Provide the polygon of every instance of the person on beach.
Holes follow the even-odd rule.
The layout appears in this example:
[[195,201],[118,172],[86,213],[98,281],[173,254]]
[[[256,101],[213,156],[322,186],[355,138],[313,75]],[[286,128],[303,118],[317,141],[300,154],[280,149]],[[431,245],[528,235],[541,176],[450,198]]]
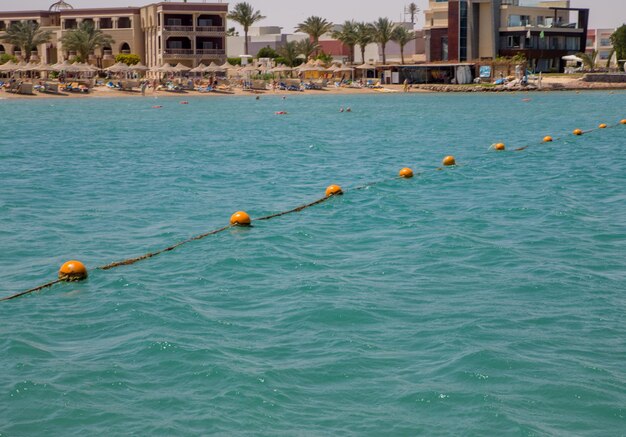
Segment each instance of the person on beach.
[[409,91],[409,86],[408,79],[405,79],[403,83],[403,88],[405,93],[408,93]]
[[140,87],[142,96],[145,96],[145,92],[147,87],[147,83],[146,81],[142,81]]

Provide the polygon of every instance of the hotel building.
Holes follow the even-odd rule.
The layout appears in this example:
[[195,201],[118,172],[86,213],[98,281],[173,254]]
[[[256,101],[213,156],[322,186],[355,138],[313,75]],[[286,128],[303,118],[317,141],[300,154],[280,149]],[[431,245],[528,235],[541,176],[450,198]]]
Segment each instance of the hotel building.
[[[109,47],[104,47],[91,54],[88,62],[103,67],[113,64],[116,54],[127,53],[137,54],[148,67],[159,66],[167,62],[173,64],[181,63],[193,68],[202,62],[208,65],[212,61],[223,63],[226,57],[226,17],[228,10],[228,3],[186,3],[164,2],[151,4],[143,7],[83,9],[76,9],[62,0],[51,6],[48,11],[30,11],[0,12],[0,38],[6,34],[6,30],[11,24],[25,20],[39,23],[42,29],[52,31],[53,35],[50,42],[37,48],[33,60],[51,64],[71,58],[74,54],[62,48],[61,39],[65,33],[77,28],[82,22],[91,22],[98,29],[111,36],[116,42]],[[0,54],[7,53],[21,57],[21,49],[0,41]]]
[[597,52],[596,65],[598,67],[606,67],[607,63],[611,66],[617,65],[617,62],[612,43],[610,38],[616,29],[590,29],[587,33],[587,53],[590,54],[595,50]]
[[538,71],[562,71],[565,65],[563,56],[585,51],[586,46],[589,9],[571,8],[569,0],[536,2],[534,6],[525,6],[518,0],[429,0],[429,9],[425,11],[425,21],[426,55],[427,61],[453,61],[462,62],[476,60],[494,59],[498,57],[510,57],[521,54],[528,60],[530,67]]

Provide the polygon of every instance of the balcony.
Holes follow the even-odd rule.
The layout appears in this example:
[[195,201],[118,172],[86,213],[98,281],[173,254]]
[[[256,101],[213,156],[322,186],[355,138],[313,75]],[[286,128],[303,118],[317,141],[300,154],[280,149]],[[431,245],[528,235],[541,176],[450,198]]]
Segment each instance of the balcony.
[[172,25],[165,25],[163,30],[170,32],[193,32],[194,30],[193,26]]
[[226,54],[225,49],[199,49],[194,52],[192,49],[165,49],[163,52],[163,56],[166,58],[182,58],[210,56],[222,56]]
[[176,49],[168,48],[163,51],[164,56],[165,55],[172,55],[176,56],[185,55],[187,56],[195,54],[193,53],[195,52],[191,49]]
[[197,32],[225,32],[226,30],[224,26],[197,26],[196,29]]
[[199,55],[221,55],[225,54],[225,50],[223,49],[197,49],[196,54]]

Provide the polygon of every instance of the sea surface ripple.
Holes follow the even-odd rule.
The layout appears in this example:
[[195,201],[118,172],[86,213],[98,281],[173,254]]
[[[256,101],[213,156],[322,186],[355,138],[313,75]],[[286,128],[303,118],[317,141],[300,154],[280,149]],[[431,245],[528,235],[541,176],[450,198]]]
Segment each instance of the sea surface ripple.
[[[626,125],[574,137],[570,132],[624,119],[625,93],[585,93],[466,95],[288,96],[192,98],[183,106],[178,98],[158,99],[123,99],[0,101],[0,288],[3,296],[49,281],[66,259],[80,259],[91,269],[88,281],[64,284],[0,305],[0,427],[1,437],[52,435],[75,436],[95,435],[430,436],[626,436]],[[319,199],[331,182],[343,186],[347,194],[301,212],[212,236],[134,265],[101,272],[93,267],[153,251],[224,225],[235,210],[246,210],[255,218]],[[411,181],[394,178],[401,167],[410,166],[419,174]],[[460,166],[437,171],[443,156],[454,154]],[[505,142],[509,151],[500,154],[487,149],[493,143]],[[550,144],[539,144],[545,134],[562,138]],[[352,106],[353,113],[338,113],[341,106]]]

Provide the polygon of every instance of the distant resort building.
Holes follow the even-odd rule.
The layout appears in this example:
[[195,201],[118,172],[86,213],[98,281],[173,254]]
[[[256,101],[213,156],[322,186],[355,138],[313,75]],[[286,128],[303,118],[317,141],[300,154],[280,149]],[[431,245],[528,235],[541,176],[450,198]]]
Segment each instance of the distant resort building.
[[590,29],[587,33],[587,40],[586,44],[587,48],[586,53],[591,54],[595,50],[597,54],[596,63],[596,67],[607,67],[607,63],[611,67],[617,66],[617,61],[613,46],[610,38],[616,29]]
[[524,6],[523,1],[515,0],[429,0],[429,8],[425,13],[425,24],[424,28],[427,61],[441,61],[464,62],[522,55],[528,60],[529,67],[536,71],[563,71],[565,64],[561,57],[586,51],[589,9],[570,8],[570,0],[533,2],[534,6]]
[[[10,25],[24,20],[36,22],[45,30],[53,31],[53,37],[50,42],[40,47],[31,59],[51,64],[71,58],[76,54],[64,50],[60,41],[64,33],[77,28],[82,22],[92,22],[95,27],[112,36],[115,42],[111,47],[105,47],[90,55],[89,63],[103,67],[113,65],[116,54],[137,54],[148,67],[155,67],[167,62],[176,64],[180,63],[192,68],[203,62],[207,65],[211,62],[223,63],[226,58],[226,17],[228,10],[228,3],[184,3],[164,2],[151,4],[143,7],[76,9],[64,1],[59,1],[51,6],[48,11],[20,11],[0,12],[0,36],[3,36]],[[21,48],[0,42],[0,53],[21,56]]]

